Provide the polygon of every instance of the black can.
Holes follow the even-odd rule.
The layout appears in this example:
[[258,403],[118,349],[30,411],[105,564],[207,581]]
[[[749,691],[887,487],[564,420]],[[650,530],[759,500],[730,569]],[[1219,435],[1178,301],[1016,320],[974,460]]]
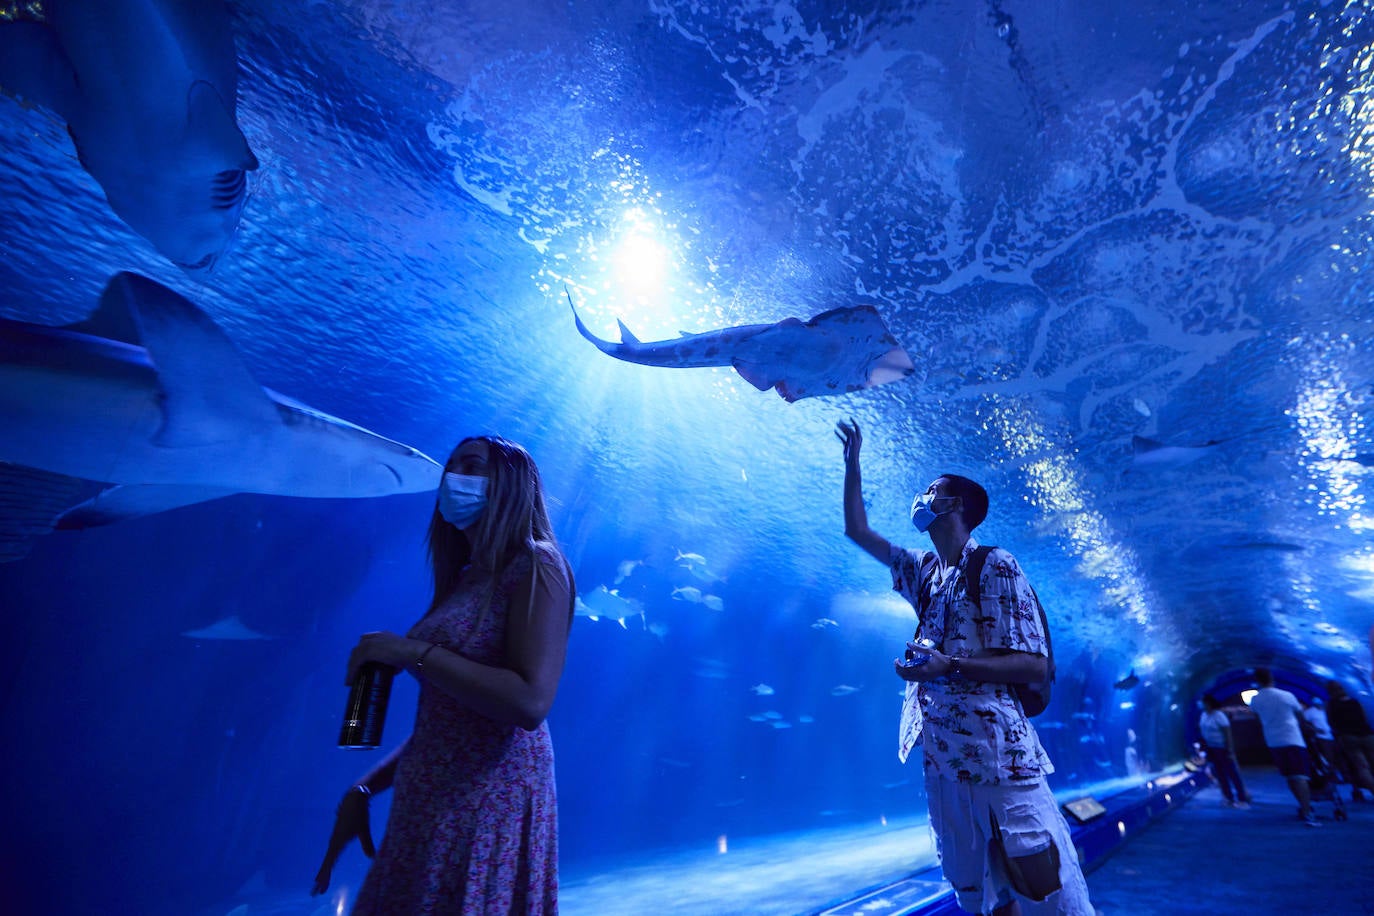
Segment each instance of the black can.
[[349,749],[374,749],[380,746],[385,718],[395,671],[389,667],[376,664],[366,664],[361,666],[350,689],[338,743],[339,747]]

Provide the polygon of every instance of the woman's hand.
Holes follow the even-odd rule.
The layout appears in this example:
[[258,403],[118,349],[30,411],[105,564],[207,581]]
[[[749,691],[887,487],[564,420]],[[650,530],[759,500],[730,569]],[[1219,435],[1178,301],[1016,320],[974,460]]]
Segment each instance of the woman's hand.
[[315,878],[311,893],[313,897],[322,894],[328,889],[333,868],[340,855],[352,839],[357,838],[365,855],[372,859],[376,853],[370,830],[369,795],[355,788],[348,791],[340,802],[336,812],[336,818],[323,861]]
[[907,641],[907,659],[925,657],[929,660],[917,665],[908,666],[898,659],[894,659],[894,670],[904,681],[915,682],[930,681],[947,675],[951,669],[950,657],[933,648],[924,646],[913,641]]
[[414,641],[390,632],[380,631],[363,634],[358,643],[350,653],[344,685],[350,685],[354,682],[359,668],[364,664],[373,663],[396,669],[404,668],[416,655],[410,651]]
[[836,436],[844,445],[844,458],[847,464],[854,466],[858,466],[860,450],[862,445],[862,434],[856,421],[851,418],[846,421],[838,422],[836,428]]

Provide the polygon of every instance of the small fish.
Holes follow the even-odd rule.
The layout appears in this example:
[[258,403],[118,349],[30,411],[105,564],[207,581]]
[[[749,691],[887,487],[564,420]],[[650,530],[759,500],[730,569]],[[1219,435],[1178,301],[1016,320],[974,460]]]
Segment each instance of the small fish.
[[694,603],[702,603],[703,599],[703,594],[698,588],[691,586],[674,588],[672,592],[672,597],[677,600],[683,600]]
[[772,721],[772,727],[776,729],[788,729],[792,728],[791,723],[783,720]]
[[1113,687],[1119,690],[1128,690],[1138,685],[1140,681],[1139,677],[1135,673],[1133,668],[1130,673],[1125,677],[1118,681],[1113,683]]
[[770,710],[762,714],[766,720],[779,720],[782,718],[781,713],[774,710]]
[[702,599],[701,603],[709,609],[716,611],[722,611],[724,607],[723,599],[714,595],[705,595]]
[[829,629],[838,627],[838,622],[830,618],[823,617],[818,619],[809,626],[813,629],[823,631]]
[[585,599],[579,595],[575,602],[575,614],[594,621],[602,619],[613,620],[628,629],[625,622],[630,617],[644,618],[643,606],[636,600],[624,598],[614,590],[607,589],[604,585],[600,585],[586,594]]
[[807,715],[800,715],[797,720],[800,724],[811,724],[815,722],[814,717]]
[[238,615],[231,615],[202,628],[185,631],[181,634],[187,638],[210,640],[236,641],[266,640],[276,638],[256,631],[244,624]]
[[768,685],[760,682],[749,689],[757,696],[771,696],[775,694],[775,689]]
[[830,692],[834,696],[846,696],[858,692],[861,688],[843,684],[833,687]]
[[705,584],[713,584],[724,580],[718,575],[708,567],[706,559],[702,555],[695,553],[684,553],[679,551],[675,558],[676,565],[690,573],[692,577]]
[[617,567],[617,575],[613,581],[613,585],[619,585],[633,573],[635,569],[642,565],[642,561],[636,560],[626,560],[619,563]]

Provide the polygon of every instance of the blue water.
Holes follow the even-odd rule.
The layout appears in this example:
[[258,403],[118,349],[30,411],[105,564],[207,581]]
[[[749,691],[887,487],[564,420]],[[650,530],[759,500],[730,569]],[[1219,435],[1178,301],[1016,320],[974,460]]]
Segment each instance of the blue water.
[[[493,430],[529,445],[555,498],[554,521],[585,597],[601,585],[643,604],[643,618],[576,620],[552,727],[557,758],[567,910],[592,913],[596,882],[686,860],[717,871],[769,842],[783,861],[795,836],[881,842],[885,820],[910,830],[910,855],[873,852],[808,892],[809,909],[927,864],[919,771],[895,759],[899,686],[888,667],[913,625],[882,569],[842,536],[837,419],[861,422],[870,522],[897,543],[923,545],[906,516],[911,497],[946,470],[980,479],[994,500],[980,537],[1018,555],[1049,609],[1060,668],[1055,704],[1038,722],[1062,791],[1149,772],[1182,759],[1199,692],[1255,664],[1272,664],[1308,685],[1335,676],[1367,701],[1374,558],[1370,481],[1374,314],[1365,277],[1374,247],[1374,22],[1362,2],[1053,5],[955,0],[907,4],[524,0],[490,9],[449,2],[232,2],[240,75],[237,120],[259,159],[233,247],[208,277],[182,273],[115,217],[53,113],[0,96],[0,315],[48,325],[86,315],[113,272],[133,269],[179,290],[214,318],[262,385],[442,459],[464,434]],[[407,628],[428,599],[422,540],[432,496],[316,500],[242,494],[91,530],[38,537],[28,557],[0,566],[9,830],[23,841],[6,880],[28,912],[226,913],[242,904],[307,913],[339,902],[305,900],[339,794],[369,763],[335,748],[346,654],[361,631]],[[617,317],[645,341],[872,302],[919,367],[909,381],[790,405],[725,369],[657,369],[611,360],[575,333],[564,284],[594,332],[615,340]],[[183,636],[232,616],[270,639],[233,641]],[[387,742],[404,737],[415,688],[398,687]],[[1136,436],[1179,449],[1152,463],[1132,445]]]

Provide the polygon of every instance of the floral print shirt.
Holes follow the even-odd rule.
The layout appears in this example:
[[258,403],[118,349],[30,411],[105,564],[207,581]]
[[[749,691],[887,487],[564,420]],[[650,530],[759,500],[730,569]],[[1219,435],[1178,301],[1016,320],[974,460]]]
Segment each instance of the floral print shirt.
[[[945,678],[919,683],[918,691],[923,727],[924,766],[927,776],[983,784],[1030,784],[1055,770],[1009,684]],[[930,604],[917,626],[917,639],[929,639],[944,654],[962,659],[1010,650],[1049,656],[1035,597],[1014,556],[998,547],[989,553],[980,578],[981,607],[970,606],[963,570],[978,542],[971,536],[964,546],[958,565],[942,570],[937,557],[930,567]],[[922,567],[934,553],[893,547],[889,560],[895,589],[920,613]]]

